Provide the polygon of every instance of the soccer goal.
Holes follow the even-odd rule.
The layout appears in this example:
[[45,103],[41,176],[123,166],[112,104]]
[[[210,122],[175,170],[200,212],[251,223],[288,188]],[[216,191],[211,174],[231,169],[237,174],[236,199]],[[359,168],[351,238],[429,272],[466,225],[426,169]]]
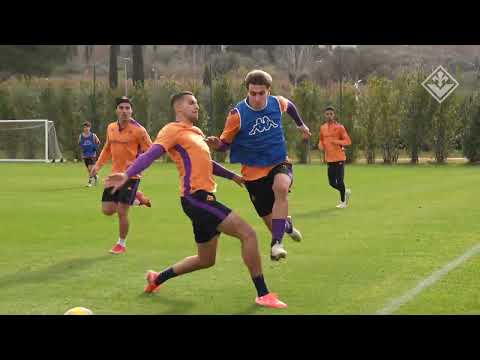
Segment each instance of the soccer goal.
[[43,119],[39,120],[0,120],[0,161],[8,161],[12,162],[17,161],[50,162],[63,161],[63,157],[56,133],[55,127],[53,121]]

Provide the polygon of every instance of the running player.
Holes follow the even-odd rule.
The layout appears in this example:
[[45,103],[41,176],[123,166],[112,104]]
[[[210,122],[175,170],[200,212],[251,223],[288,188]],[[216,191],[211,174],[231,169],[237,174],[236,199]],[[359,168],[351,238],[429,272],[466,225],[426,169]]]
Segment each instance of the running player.
[[318,148],[324,152],[324,158],[328,165],[328,179],[330,186],[331,186],[340,192],[340,203],[335,207],[340,208],[346,208],[348,204],[351,194],[351,189],[345,189],[344,178],[344,169],[346,158],[344,147],[350,145],[351,145],[351,140],[343,125],[335,120],[335,111],[334,107],[330,106],[325,109],[325,115],[326,121],[320,128],[319,141]]
[[94,181],[96,186],[98,182],[98,175],[95,175],[95,177],[90,176],[91,171],[95,164],[97,152],[100,142],[96,134],[91,132],[91,123],[87,121],[83,125],[83,130],[79,137],[79,145],[82,149],[82,158],[86,166],[89,178],[88,182],[86,186],[91,187]]
[[[117,98],[117,121],[110,123],[107,129],[106,142],[100,155],[98,160],[92,170],[91,177],[96,176],[101,167],[111,158],[112,162],[112,173],[125,171],[141,153],[147,151],[152,144],[151,140],[145,128],[132,118],[132,103],[127,97]],[[131,205],[134,205],[136,200],[140,205],[151,206],[149,199],[137,190],[140,182],[140,174],[135,174],[120,188],[116,192],[112,193],[112,189],[108,187],[105,188],[102,196],[102,210],[105,215],[110,216],[117,213],[119,220],[119,240],[109,252],[113,254],[118,254],[126,252],[126,243],[129,226],[128,212]]]
[[285,232],[295,241],[301,241],[302,235],[293,225],[292,219],[288,214],[288,194],[293,181],[292,165],[288,158],[282,122],[282,113],[287,112],[294,120],[304,139],[308,139],[311,135],[309,128],[305,125],[293,103],[282,96],[271,96],[270,91],[272,83],[272,77],[267,73],[261,70],[254,70],[247,74],[245,82],[248,93],[247,98],[238,103],[230,112],[227,118],[224,130],[220,137],[208,137],[207,142],[212,149],[219,151],[225,151],[230,148],[230,163],[242,163],[241,171],[252,202],[258,214],[272,234],[271,247],[271,260],[279,260],[286,257],[287,253],[283,246],[282,240]]

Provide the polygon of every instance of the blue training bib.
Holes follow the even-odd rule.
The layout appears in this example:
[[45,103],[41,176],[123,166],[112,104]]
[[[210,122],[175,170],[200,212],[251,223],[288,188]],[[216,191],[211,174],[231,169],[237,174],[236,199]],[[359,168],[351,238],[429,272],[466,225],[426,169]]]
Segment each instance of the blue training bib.
[[92,157],[96,156],[97,145],[95,143],[94,139],[94,135],[92,132],[88,137],[84,137],[82,133],[80,136],[79,144],[82,148],[84,157]]
[[281,121],[282,115],[280,105],[278,99],[273,96],[269,96],[265,107],[260,110],[253,110],[245,99],[236,105],[233,111],[238,111],[240,118],[240,129],[231,145],[230,158],[231,163],[240,163],[244,165],[261,167],[275,165],[280,163],[286,160],[287,153],[284,134]]

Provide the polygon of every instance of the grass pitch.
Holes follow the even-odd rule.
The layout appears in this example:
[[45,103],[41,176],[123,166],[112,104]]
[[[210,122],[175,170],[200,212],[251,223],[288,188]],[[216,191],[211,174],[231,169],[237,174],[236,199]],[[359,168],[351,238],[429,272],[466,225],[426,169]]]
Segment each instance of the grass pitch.
[[[247,192],[231,182],[218,177],[218,200],[232,208],[254,226],[259,236],[264,272],[268,287],[289,305],[288,309],[278,310],[260,308],[254,305],[255,291],[241,258],[239,240],[225,236],[221,237],[215,267],[169,280],[155,295],[143,295],[144,274],[147,269],[161,270],[196,251],[190,222],[180,207],[177,171],[173,164],[158,163],[147,170],[140,187],[152,200],[153,208],[132,208],[130,214],[131,225],[126,254],[114,257],[107,252],[117,240],[118,222],[116,217],[106,217],[100,213],[102,186],[85,189],[86,173],[83,164],[0,164],[3,180],[0,192],[0,314],[62,314],[70,307],[83,306],[91,309],[97,314],[372,314],[417,285],[421,281],[480,242],[479,167],[465,165],[375,166],[356,165],[346,166],[346,185],[353,190],[350,208],[337,210],[338,192],[328,186],[325,165],[294,166],[294,184],[290,199],[290,212],[304,237],[303,243],[295,243],[286,236],[284,240],[288,255],[286,261],[274,263],[269,260],[270,235],[250,204]],[[393,314],[480,314],[479,255],[462,264],[398,309]],[[104,178],[110,170],[106,166],[99,175]],[[238,171],[238,166],[227,166]]]

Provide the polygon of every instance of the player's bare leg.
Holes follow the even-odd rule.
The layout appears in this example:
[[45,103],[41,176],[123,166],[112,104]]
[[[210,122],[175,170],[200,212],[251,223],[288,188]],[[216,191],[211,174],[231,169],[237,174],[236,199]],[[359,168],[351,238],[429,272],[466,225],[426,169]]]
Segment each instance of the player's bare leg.
[[[128,234],[129,226],[128,212],[131,205],[120,203],[116,206],[116,212],[118,216],[119,222],[119,238],[117,242],[114,247],[110,251],[110,253],[115,254],[120,254],[126,252],[126,239]],[[103,203],[106,204],[107,202]]]
[[219,234],[210,240],[204,243],[197,243],[197,255],[187,257],[183,260],[179,262],[172,267],[174,271],[177,275],[180,275],[202,269],[206,269],[215,265]]
[[110,216],[116,213],[117,211],[117,204],[113,202],[102,202],[102,211],[104,215]]
[[254,278],[262,274],[261,258],[259,253],[257,237],[254,229],[239,216],[235,213],[231,212],[218,227],[218,231],[237,238],[241,240],[241,245],[242,257],[246,266],[249,270],[251,277]]
[[267,228],[269,229],[270,233],[272,233],[272,214],[270,213],[269,215],[262,217],[262,219],[264,222]]
[[151,270],[147,272],[146,278],[148,283],[145,288],[145,292],[150,293],[158,290],[159,286],[168,280],[176,276],[211,267],[215,264],[219,234],[207,242],[201,243],[197,243],[197,254],[192,256],[187,257],[170,267],[159,273],[155,272]]
[[257,295],[255,302],[259,305],[268,307],[279,308],[287,307],[287,305],[279,300],[276,294],[268,292],[263,276],[260,253],[259,251],[257,237],[253,228],[234,212],[231,212],[227,218],[218,226],[218,231],[237,238],[241,240],[242,257],[249,271],[257,291]]
[[272,234],[271,251],[271,260],[279,260],[286,257],[287,253],[283,246],[282,242],[285,231],[286,221],[288,214],[288,191],[291,184],[291,178],[285,174],[277,174],[274,179],[272,190],[274,193],[275,199],[272,210],[271,219],[271,230]]
[[89,180],[89,184],[95,183],[96,186],[98,183],[98,176],[96,173],[95,176],[93,176],[90,175],[92,170],[94,167],[94,165],[88,165]]
[[128,234],[129,226],[128,214],[130,206],[131,205],[120,203],[119,203],[117,208],[117,212],[119,220],[119,234],[120,238],[124,238],[125,239]]
[[[288,215],[288,194],[292,181],[291,177],[285,174],[277,174],[275,177],[272,189],[275,196],[275,200],[272,211],[272,214],[268,215],[270,219],[264,219],[264,222],[270,220],[270,226],[269,228],[272,233],[272,239],[273,237],[273,223],[272,219],[282,219],[281,223],[285,218],[284,227],[284,231],[293,240],[299,242],[302,240],[302,236],[299,230],[296,229],[293,224],[292,217]],[[278,225],[279,227],[277,231],[280,232],[282,225]],[[283,234],[280,235],[283,239]]]
[[275,196],[275,201],[273,205],[272,214],[272,219],[286,218],[288,215],[288,191],[290,187],[291,183],[291,179],[288,175],[280,173],[275,176],[274,181],[272,188]]
[[91,172],[93,168],[93,165],[87,165],[88,178],[88,182],[86,186],[89,187],[91,187],[93,183],[94,177],[91,176]]
[[[268,292],[262,273],[261,260],[258,248],[258,244],[255,231],[246,222],[232,211],[222,222],[217,229],[226,234],[240,239],[242,250],[242,257],[249,271],[257,291],[256,303],[262,306],[281,308],[288,306],[277,298],[276,294]],[[176,264],[160,273],[152,271],[147,271],[147,285],[144,292],[150,293],[155,291],[162,284],[167,280],[173,277],[193,271],[210,267],[214,265],[215,261],[219,236],[217,235],[209,241],[201,244],[197,244],[198,251],[197,255],[188,257]]]

